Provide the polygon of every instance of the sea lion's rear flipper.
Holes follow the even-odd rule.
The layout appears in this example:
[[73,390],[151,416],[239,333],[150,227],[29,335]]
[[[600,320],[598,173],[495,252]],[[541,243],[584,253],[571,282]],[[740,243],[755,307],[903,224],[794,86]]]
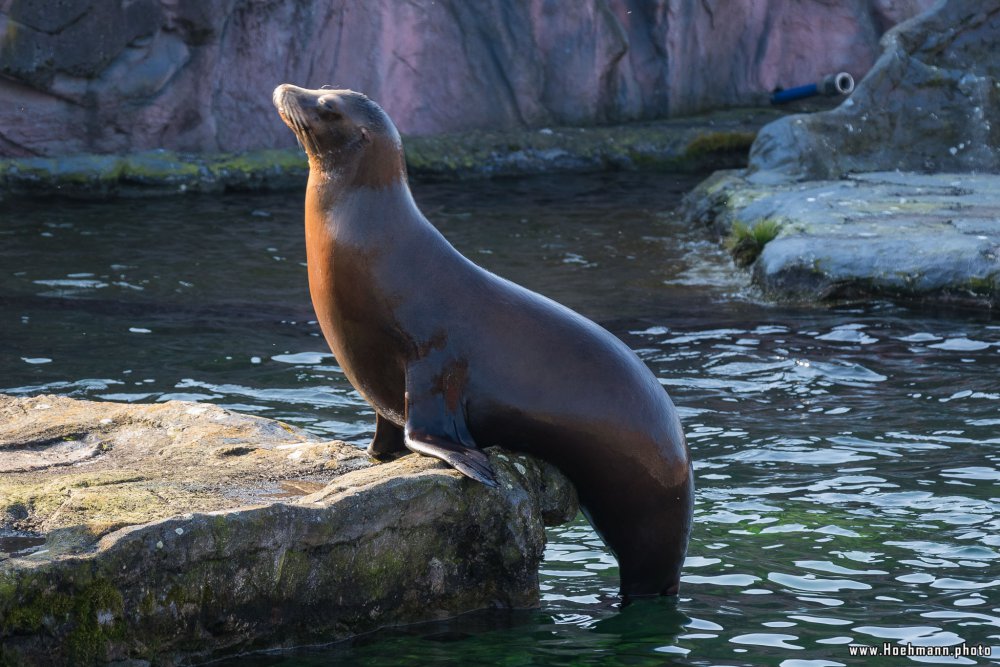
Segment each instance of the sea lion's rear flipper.
[[497,487],[495,475],[488,457],[476,444],[467,426],[462,398],[467,369],[464,362],[449,361],[443,364],[431,357],[412,363],[407,369],[405,402],[406,418],[404,433],[405,446],[412,451],[437,458],[447,463],[463,474],[490,487]]
[[491,487],[496,488],[497,484],[493,470],[489,459],[483,451],[466,447],[453,441],[418,430],[411,430],[408,424],[406,435],[406,446],[411,450],[418,453],[437,458],[447,463],[467,477]]

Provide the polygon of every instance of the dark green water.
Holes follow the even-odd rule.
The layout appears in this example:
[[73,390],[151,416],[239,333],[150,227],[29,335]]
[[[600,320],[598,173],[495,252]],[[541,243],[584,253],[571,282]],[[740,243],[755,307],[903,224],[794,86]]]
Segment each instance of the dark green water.
[[[695,526],[680,597],[616,608],[617,565],[584,522],[550,530],[539,611],[473,613],[448,622],[392,629],[332,646],[231,662],[242,665],[651,665],[672,664],[813,667],[884,664],[1000,664],[1000,321],[984,313],[937,312],[882,304],[830,309],[771,308],[742,293],[725,257],[696,231],[683,228],[669,212],[691,182],[661,176],[615,175],[416,187],[423,210],[459,248],[484,266],[581,310],[625,339],[655,371],[678,405],[698,468]],[[371,435],[372,413],[353,393],[317,334],[306,292],[299,194],[93,203],[6,203],[0,209],[0,391],[24,395],[52,392],[86,398],[129,401],[200,400],[284,420],[363,445]],[[849,644],[993,645],[990,658],[852,658]]]

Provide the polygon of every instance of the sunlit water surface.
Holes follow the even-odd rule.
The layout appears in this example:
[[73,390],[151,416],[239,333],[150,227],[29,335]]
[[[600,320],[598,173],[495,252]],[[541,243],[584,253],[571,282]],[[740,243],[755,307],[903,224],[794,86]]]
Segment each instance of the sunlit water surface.
[[[680,409],[697,469],[695,524],[680,597],[616,607],[617,566],[585,521],[551,530],[541,574],[542,604],[540,611],[474,613],[451,621],[387,630],[329,647],[239,660],[251,665],[398,664],[615,665],[777,665],[795,667],[908,663],[1000,664],[1000,324],[986,313],[937,312],[886,305],[824,309],[777,308],[756,303],[715,244],[678,222],[670,211],[693,181],[660,175],[611,175],[415,186],[421,208],[463,252],[484,266],[574,307],[617,333],[651,366]],[[373,414],[350,387],[323,343],[311,314],[305,278],[300,195],[193,197],[108,203],[4,203],[0,217],[0,391],[24,396],[48,392],[92,399],[145,402],[175,399],[203,401],[283,420],[362,445],[371,435]],[[852,658],[849,644],[994,647],[992,657]]]

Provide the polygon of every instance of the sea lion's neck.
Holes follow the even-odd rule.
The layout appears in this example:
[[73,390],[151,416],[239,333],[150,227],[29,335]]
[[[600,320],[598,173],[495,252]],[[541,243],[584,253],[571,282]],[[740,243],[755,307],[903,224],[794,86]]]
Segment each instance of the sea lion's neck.
[[376,230],[390,231],[395,235],[403,233],[405,229],[426,224],[415,203],[405,179],[401,177],[393,182],[380,187],[358,186],[338,188],[311,174],[306,200],[306,224],[323,224],[334,242],[339,239],[357,239],[359,234],[374,238],[379,236]]

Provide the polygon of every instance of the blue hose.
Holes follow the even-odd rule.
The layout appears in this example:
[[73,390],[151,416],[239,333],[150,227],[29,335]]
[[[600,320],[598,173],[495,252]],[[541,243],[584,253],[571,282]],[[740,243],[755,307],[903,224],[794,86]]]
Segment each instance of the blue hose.
[[819,94],[818,86],[815,83],[784,90],[775,91],[771,97],[771,104],[782,104],[797,100],[814,96]]

